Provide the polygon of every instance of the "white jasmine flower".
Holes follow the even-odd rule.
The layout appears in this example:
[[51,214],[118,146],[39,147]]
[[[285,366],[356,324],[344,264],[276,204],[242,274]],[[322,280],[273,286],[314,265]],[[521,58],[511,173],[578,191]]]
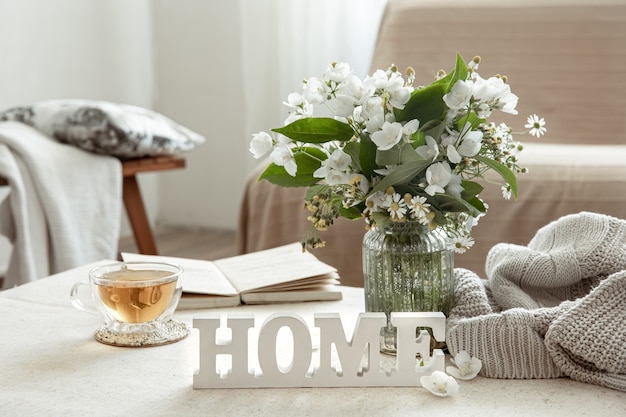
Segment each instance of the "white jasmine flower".
[[288,116],[284,121],[284,125],[287,125],[297,120],[308,117],[313,117],[314,109],[313,103],[304,102],[299,108],[294,111],[290,112]]
[[256,159],[262,158],[271,152],[273,147],[273,143],[272,138],[268,133],[264,132],[260,132],[253,135],[252,139],[250,143],[250,151]]
[[341,117],[346,118],[353,114],[354,109],[355,105],[355,101],[353,97],[345,95],[337,95],[332,101],[332,107],[334,108],[334,112],[337,117]]
[[285,144],[279,143],[274,148],[270,156],[272,162],[279,166],[283,166],[289,175],[295,177],[297,170],[297,166],[294,157],[293,153],[290,147]]
[[402,124],[395,122],[394,123],[384,122],[380,130],[371,134],[371,139],[376,145],[379,150],[389,150],[398,143],[399,143],[402,137]]
[[413,91],[413,87],[405,86],[405,82],[400,73],[396,72],[392,72],[389,76],[389,81],[386,89],[389,93],[389,103],[394,107],[400,109],[404,109],[405,105],[410,98],[411,92]]
[[[467,157],[474,156],[480,151],[483,137],[483,133],[480,131],[469,131],[462,136],[463,140],[457,149],[460,155]],[[465,126],[469,126],[468,122]]]
[[426,173],[426,179],[429,185],[425,188],[425,192],[429,195],[433,196],[437,193],[445,193],[444,187],[446,187],[450,181],[452,175],[450,166],[446,163],[439,162],[431,165],[427,168]]
[[305,80],[303,96],[306,101],[313,104],[319,104],[323,103],[327,100],[328,92],[328,88],[326,84],[322,79],[312,77],[306,80]]
[[453,144],[448,144],[446,148],[446,155],[449,161],[455,164],[457,164],[461,162],[462,158],[461,156]]
[[414,90],[410,87],[403,87],[390,93],[389,103],[394,107],[398,109],[403,109],[410,98],[411,92]]
[[330,168],[342,171],[348,170],[352,161],[351,157],[341,149],[336,149],[330,156],[327,160]]
[[304,98],[303,98],[302,94],[301,94],[297,92],[293,92],[288,95],[287,100],[282,103],[289,107],[295,109],[300,108],[305,102]]
[[530,129],[529,134],[538,137],[542,136],[547,130],[545,127],[545,122],[544,118],[540,118],[535,113],[527,118],[527,123],[524,127]]
[[402,129],[403,133],[403,136],[411,138],[410,137],[417,131],[419,127],[419,122],[417,119],[413,119],[408,122],[404,125]]
[[282,144],[289,145],[294,142],[288,137],[281,134],[276,134],[275,139],[276,142]]
[[375,71],[372,75],[366,77],[363,81],[364,85],[373,87],[374,90],[383,89],[387,88],[389,84],[389,79],[387,75],[386,71],[380,69]]
[[441,144],[446,148],[446,155],[450,162],[457,164],[461,162],[462,157],[470,157],[476,155],[480,150],[482,144],[483,134],[481,131],[477,131],[471,130],[471,123],[467,122],[463,127],[461,132],[455,131],[448,128],[447,127],[448,133],[442,135]]
[[[486,80],[475,74],[474,78],[475,82],[472,94],[475,100],[489,104],[493,108],[498,109],[506,113],[517,114],[517,110],[515,110],[518,100],[518,98],[515,94],[511,93],[510,86],[506,83],[502,77],[491,77]],[[482,116],[489,116],[488,112],[481,109]]]
[[339,94],[345,95],[353,98],[355,102],[360,102],[365,97],[373,96],[374,90],[372,89],[367,90],[363,84],[360,78],[352,74],[346,79],[346,80],[339,85],[337,89]]
[[416,152],[425,159],[429,159],[433,161],[438,157],[439,153],[439,147],[437,143],[434,138],[430,136],[426,136],[425,139],[426,144],[417,148],[416,147]]
[[382,97],[377,96],[375,97],[368,97],[362,104],[362,117],[366,119],[370,119],[376,117],[380,117],[384,122],[384,112],[383,101]]
[[497,108],[501,111],[508,114],[517,115],[518,111],[515,109],[519,100],[518,96],[510,92],[504,96],[500,98],[499,103],[501,104]]
[[445,94],[443,97],[445,104],[451,109],[456,110],[466,108],[469,104],[470,100],[472,96],[472,83],[467,81],[457,80],[453,86],[449,93]]
[[445,369],[451,375],[462,380],[470,380],[477,376],[482,366],[482,361],[476,357],[472,357],[465,351],[460,351],[451,361],[457,366],[455,367],[450,366]]
[[324,179],[327,184],[330,185],[348,184],[350,177],[348,173],[334,169],[329,169]]
[[366,123],[366,127],[367,131],[372,133],[378,131],[382,128],[382,126],[385,121],[385,117],[383,112],[381,111],[380,113],[376,115],[369,118]]
[[386,72],[387,76],[387,84],[384,88],[389,92],[395,92],[404,88],[405,81],[400,73],[396,71],[392,72]]
[[450,175],[450,179],[445,189],[447,194],[460,198],[462,193],[464,189],[461,184],[461,177],[458,175],[453,173]]
[[[341,149],[336,149],[326,160],[322,161],[321,166],[313,174],[314,177],[319,178],[326,178],[328,183],[332,186],[331,182],[335,183],[347,183],[346,181],[340,182],[328,181],[328,177],[331,171],[336,171],[347,175],[350,167],[351,157]],[[332,173],[333,177],[337,177],[338,173]]]
[[459,386],[455,379],[441,371],[435,371],[429,376],[422,376],[420,379],[421,385],[434,395],[442,397],[456,395],[459,391]]
[[324,76],[325,79],[340,83],[344,81],[350,75],[352,71],[348,63],[342,62],[337,63],[333,63],[328,66]]

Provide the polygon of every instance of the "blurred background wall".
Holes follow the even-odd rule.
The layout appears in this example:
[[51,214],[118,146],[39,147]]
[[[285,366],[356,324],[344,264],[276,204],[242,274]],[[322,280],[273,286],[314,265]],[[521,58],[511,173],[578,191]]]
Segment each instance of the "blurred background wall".
[[[235,229],[239,204],[245,181],[256,162],[247,151],[251,134],[282,124],[287,111],[281,103],[290,92],[299,90],[303,77],[320,75],[331,61],[349,62],[358,76],[367,75],[380,18],[387,0],[0,0],[0,110],[52,98],[86,98],[133,104],[153,109],[206,136],[208,142],[189,153],[187,169],[159,174],[143,174],[140,179],[150,219],[155,224],[190,227]],[[0,265],[8,245],[0,239]],[[122,223],[124,233],[130,233],[124,217]],[[0,189],[0,199],[7,193]]]

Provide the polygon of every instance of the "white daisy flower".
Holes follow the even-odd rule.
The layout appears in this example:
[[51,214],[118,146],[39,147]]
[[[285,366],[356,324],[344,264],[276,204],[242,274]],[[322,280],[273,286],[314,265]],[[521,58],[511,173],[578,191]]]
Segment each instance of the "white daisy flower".
[[538,137],[542,136],[547,130],[545,127],[545,122],[544,118],[540,118],[535,113],[527,118],[527,123],[524,127],[530,129],[529,134]]

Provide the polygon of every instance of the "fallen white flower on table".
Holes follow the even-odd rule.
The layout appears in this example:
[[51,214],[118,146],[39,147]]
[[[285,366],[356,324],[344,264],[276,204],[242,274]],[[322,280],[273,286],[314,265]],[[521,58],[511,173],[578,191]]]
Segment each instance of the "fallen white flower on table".
[[451,375],[462,380],[470,380],[477,376],[482,366],[481,360],[475,357],[471,357],[466,351],[461,351],[451,360],[457,367],[450,366],[445,369]]
[[429,376],[422,376],[420,379],[422,386],[435,395],[443,397],[456,395],[459,391],[459,386],[454,378],[441,371],[435,371]]

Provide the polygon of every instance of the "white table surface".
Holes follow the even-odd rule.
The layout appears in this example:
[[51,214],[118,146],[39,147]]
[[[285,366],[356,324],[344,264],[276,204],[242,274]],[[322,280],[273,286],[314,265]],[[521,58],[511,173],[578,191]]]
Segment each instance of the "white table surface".
[[[94,265],[89,265],[0,293],[0,416],[152,416],[417,416],[626,416],[626,393],[563,378],[554,380],[498,380],[479,377],[470,381],[460,381],[460,393],[454,397],[435,397],[421,387],[353,388],[225,389],[193,389],[193,374],[198,365],[199,337],[196,329],[184,340],[169,345],[147,348],[123,348],[104,345],[95,341],[94,332],[102,323],[99,318],[76,310],[70,304],[69,291],[75,281],[87,281],[87,271]],[[315,312],[338,312],[351,317],[364,310],[362,289],[343,287],[343,301],[262,306],[247,306],[216,310],[222,312],[252,312],[259,318],[278,311],[294,312],[309,320]],[[178,311],[174,317],[191,325],[193,317],[203,311]]]

